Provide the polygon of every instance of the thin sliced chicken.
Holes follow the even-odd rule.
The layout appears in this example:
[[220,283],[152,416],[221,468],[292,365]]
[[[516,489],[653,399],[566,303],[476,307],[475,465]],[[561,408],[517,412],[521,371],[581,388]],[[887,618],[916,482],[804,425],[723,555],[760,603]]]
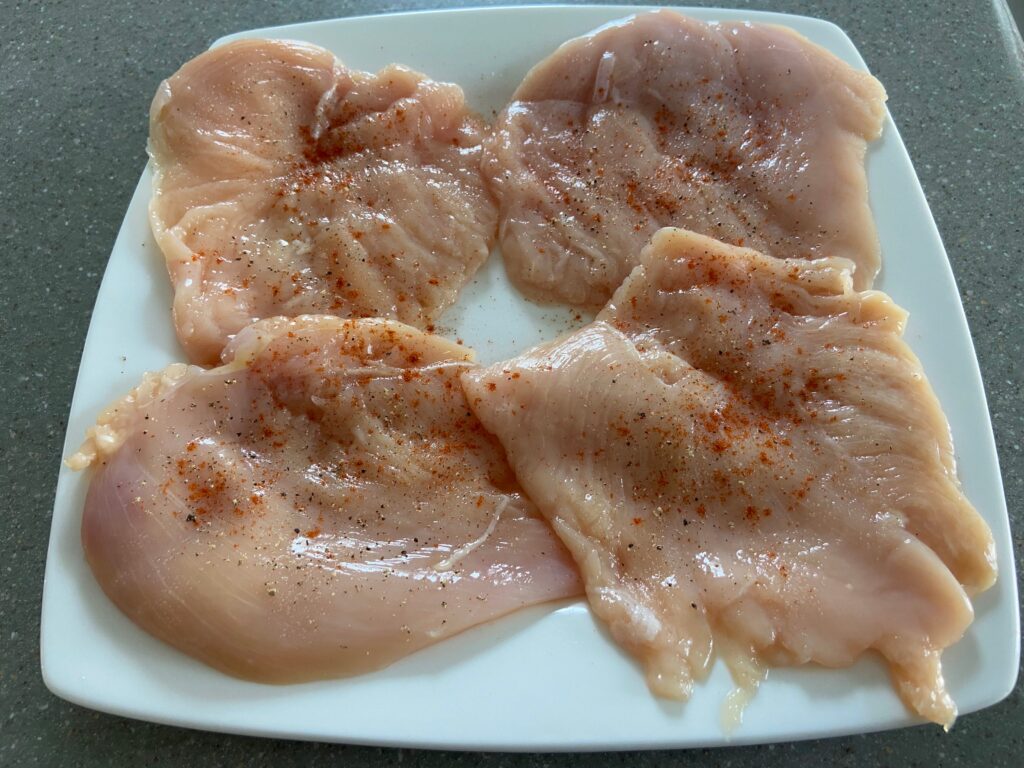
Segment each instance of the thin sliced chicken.
[[191,361],[214,365],[229,337],[253,320],[270,316],[327,313],[345,317],[382,316],[427,328],[487,257],[496,234],[496,210],[479,170],[485,124],[467,110],[460,88],[393,65],[375,75],[346,69],[330,52],[310,45],[266,40],[244,40],[218,47],[193,59],[160,86],[151,108],[150,151],[154,166],[154,192],[149,217],[175,289],[174,314],[178,336]]
[[567,43],[531,70],[500,117],[485,150],[485,174],[500,203],[500,242],[510,275],[526,292],[539,299],[581,305],[603,305],[635,265],[640,249],[660,226],[679,226],[779,257],[845,256],[856,264],[855,285],[869,287],[879,267],[879,246],[869,206],[864,162],[866,142],[880,136],[886,92],[875,79],[786,28],[746,23],[705,23],[665,10],[634,16]]
[[82,518],[82,540],[89,565],[104,592],[130,618],[148,632],[209,665],[235,676],[269,682],[289,682],[354,674],[378,668],[427,645],[520,608],[581,593],[578,574],[568,554],[516,484],[500,447],[469,411],[457,377],[473,365],[465,348],[391,321],[306,317],[267,320],[243,330],[228,351],[225,365],[208,371],[179,364],[153,376],[102,416],[80,452],[68,462],[78,469],[96,463]]
[[778,260],[684,231],[667,229],[657,234],[634,272],[594,323],[570,336],[488,369],[468,371],[461,377],[474,411],[505,447],[518,479],[569,548],[581,569],[592,609],[607,623],[615,639],[643,663],[651,689],[658,695],[684,699],[708,668],[716,644],[742,684],[753,686],[766,666],[816,663],[832,667],[849,665],[871,648],[888,661],[895,686],[910,708],[933,721],[949,725],[957,712],[943,681],[939,654],[959,639],[974,616],[967,594],[987,588],[995,579],[994,546],[988,527],[959,489],[947,423],[917,361],[901,337],[907,315],[882,293],[853,291],[846,260]]

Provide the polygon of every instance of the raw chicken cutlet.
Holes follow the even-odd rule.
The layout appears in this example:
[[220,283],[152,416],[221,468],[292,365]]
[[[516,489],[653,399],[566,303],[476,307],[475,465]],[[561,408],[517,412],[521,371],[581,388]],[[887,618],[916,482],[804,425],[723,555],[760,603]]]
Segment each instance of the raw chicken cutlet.
[[307,44],[247,39],[221,46],[194,58],[160,86],[151,108],[150,147],[155,177],[149,215],[156,239],[165,256],[174,290],[174,320],[181,343],[191,361],[214,365],[229,338],[256,318],[324,312],[345,317],[382,316],[427,328],[486,259],[496,235],[496,209],[480,173],[484,123],[468,111],[461,89],[392,64],[375,75],[346,69],[330,52]]
[[76,468],[96,463],[84,509],[82,539],[87,560],[104,593],[134,622],[153,635],[221,671],[244,678],[280,683],[348,675],[378,668],[427,645],[523,607],[579,594],[582,586],[571,558],[517,485],[500,447],[468,410],[458,376],[473,366],[465,348],[392,321],[304,317],[267,319],[242,331],[226,353],[226,364],[209,371],[178,364],[147,378],[133,393],[103,414],[80,452],[68,462]]
[[505,446],[518,479],[580,565],[591,606],[617,640],[643,664],[651,690],[662,696],[685,699],[707,671],[716,646],[749,696],[769,665],[849,666],[868,649],[882,654],[905,704],[927,719],[949,725],[957,713],[941,674],[940,653],[959,639],[974,616],[968,595],[991,586],[996,576],[991,532],[959,488],[947,422],[915,356],[901,339],[907,315],[882,293],[853,291],[847,260],[779,260],[680,230],[659,231],[636,268],[594,323],[567,337],[487,369],[466,371],[462,378],[472,409]]
[[679,226],[779,257],[845,256],[856,264],[855,286],[869,288],[879,267],[879,245],[869,206],[864,160],[867,142],[881,135],[885,90],[871,75],[852,68],[825,49],[782,27],[746,23],[705,23],[665,10],[634,16],[567,43],[529,72],[485,145],[484,173],[500,202],[500,240],[508,271],[517,284],[534,298],[591,307],[604,304],[634,266],[641,248],[660,226]]

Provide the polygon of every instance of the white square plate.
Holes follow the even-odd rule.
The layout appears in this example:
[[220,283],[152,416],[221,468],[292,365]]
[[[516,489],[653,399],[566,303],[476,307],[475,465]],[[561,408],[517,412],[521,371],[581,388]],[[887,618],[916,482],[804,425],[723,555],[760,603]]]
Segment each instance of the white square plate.
[[[698,746],[727,743],[718,715],[731,681],[720,663],[685,706],[651,697],[637,666],[616,648],[582,603],[533,609],[476,629],[414,655],[382,671],[349,679],[274,688],[229,678],[185,656],[140,631],[104,597],[84,561],[78,533],[87,478],[62,468],[57,488],[43,599],[41,653],[44,680],[53,693],[82,705],[130,717],[211,730],[328,741],[473,749],[576,750]],[[946,678],[963,714],[993,704],[1012,691],[1020,653],[1017,591],[1008,522],[994,442],[978,366],[950,266],[907,153],[891,119],[886,119],[883,139],[870,148],[867,162],[871,199],[883,247],[882,287],[912,313],[907,339],[922,361],[952,423],[965,491],[994,530],[1001,575],[997,585],[976,601],[977,618],[963,640],[945,655]],[[237,34],[303,40],[331,49],[350,66],[373,71],[394,60],[463,86],[472,105],[486,116],[502,107],[529,68],[565,40],[638,10],[622,6],[502,8],[432,12],[335,20]],[[151,180],[148,170],[142,175],[109,260],[87,338],[68,425],[65,455],[74,450],[101,407],[136,384],[141,374],[182,358],[171,324],[169,283],[145,216]],[[897,699],[880,664],[868,658],[849,670],[773,670],[730,743],[770,742],[876,730],[916,723]],[[568,328],[569,313],[530,305],[509,287],[499,258],[494,255],[445,321],[486,362],[504,358]],[[790,26],[860,69],[866,67],[850,39],[835,25],[811,18],[745,11],[692,10],[696,18],[774,22]]]

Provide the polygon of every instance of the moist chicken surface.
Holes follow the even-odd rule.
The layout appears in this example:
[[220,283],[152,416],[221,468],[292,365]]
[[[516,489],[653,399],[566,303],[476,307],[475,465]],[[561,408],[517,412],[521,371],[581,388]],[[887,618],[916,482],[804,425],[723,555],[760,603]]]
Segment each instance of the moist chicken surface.
[[591,607],[619,643],[640,660],[655,694],[685,699],[719,649],[741,683],[752,687],[767,665],[847,666],[871,649],[885,657],[899,693],[910,708],[933,721],[949,725],[957,713],[941,674],[940,653],[960,638],[973,616],[968,595],[990,586],[996,576],[991,532],[959,488],[947,422],[918,362],[901,338],[907,315],[882,293],[853,290],[846,260],[779,260],[678,229],[658,232],[638,266],[592,325],[505,363],[463,373],[463,383],[475,414],[502,441],[520,483],[566,544],[581,569]]
[[325,312],[344,317],[381,316],[428,328],[487,257],[496,233],[496,210],[479,171],[485,124],[467,109],[461,89],[393,64],[374,75],[345,68],[329,51],[307,44],[262,40],[244,40],[223,45],[194,58],[161,85],[151,107],[150,148],[155,176],[149,218],[174,286],[174,317],[179,339],[192,362],[214,364],[230,337],[254,319]]
[[95,465],[83,514],[82,539],[88,563],[103,590],[124,613],[146,631],[215,668],[239,677],[268,682],[289,682],[348,675],[379,668],[422,647],[525,606],[580,594],[579,575],[566,551],[518,487],[500,447],[468,410],[458,376],[473,366],[465,348],[391,321],[303,317],[265,320],[242,331],[226,354],[225,365],[209,370],[178,365],[148,378],[130,395],[102,415],[72,466]]
[[566,43],[530,71],[497,121],[495,133],[486,143],[484,172],[500,203],[500,242],[510,276],[535,299],[600,307],[630,272],[643,245],[662,226],[679,226],[779,257],[845,257],[856,263],[855,286],[869,288],[879,267],[879,245],[870,209],[864,162],[867,142],[880,136],[886,92],[876,80],[790,30],[770,25],[745,23],[705,23],[666,10],[634,16]]

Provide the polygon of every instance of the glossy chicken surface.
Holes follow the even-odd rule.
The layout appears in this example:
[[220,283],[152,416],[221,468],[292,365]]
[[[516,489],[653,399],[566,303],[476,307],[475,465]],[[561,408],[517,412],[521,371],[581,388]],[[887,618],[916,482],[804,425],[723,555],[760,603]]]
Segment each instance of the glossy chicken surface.
[[661,226],[678,226],[779,257],[845,257],[856,263],[855,286],[869,287],[879,267],[879,246],[870,209],[864,161],[867,142],[880,136],[886,92],[875,79],[786,28],[750,23],[705,23],[666,10],[634,16],[564,44],[530,71],[498,120],[493,138],[487,140],[484,169],[500,204],[500,241],[510,275],[531,297],[586,306],[602,306],[631,270],[642,247]]
[[652,691],[668,698],[686,698],[718,650],[742,686],[754,687],[768,666],[813,663],[834,667],[850,665],[869,649],[882,654],[903,701],[922,716],[949,725],[957,713],[941,674],[940,653],[960,638],[973,616],[968,595],[990,586],[996,577],[991,531],[959,489],[947,423],[917,361],[901,338],[907,315],[882,293],[853,290],[846,260],[779,260],[678,229],[658,232],[635,270],[591,326],[504,363],[462,374],[472,409],[505,446],[517,478],[573,554],[582,572],[591,606],[618,642],[642,662]]
[[266,40],[243,40],[217,47],[193,59],[160,86],[151,108],[150,145],[155,181],[149,216],[156,239],[165,256],[174,289],[174,317],[179,339],[192,362],[214,365],[229,338],[254,319],[325,312],[344,317],[382,316],[425,328],[431,325],[486,258],[496,235],[496,210],[479,171],[484,123],[467,109],[461,89],[393,64],[374,75],[345,68],[330,52],[310,45]]
[[126,615],[148,632],[209,665],[233,675],[265,682],[290,682],[348,675],[379,668],[420,648],[522,607],[580,594],[579,575],[567,552],[519,489],[500,447],[468,410],[458,376],[473,366],[465,348],[392,321],[302,317],[265,320],[244,330],[227,350],[225,365],[209,370],[179,365],[147,378],[133,393],[103,414],[80,452],[68,462],[77,468],[95,464],[83,515],[82,540],[89,565],[103,590]]

